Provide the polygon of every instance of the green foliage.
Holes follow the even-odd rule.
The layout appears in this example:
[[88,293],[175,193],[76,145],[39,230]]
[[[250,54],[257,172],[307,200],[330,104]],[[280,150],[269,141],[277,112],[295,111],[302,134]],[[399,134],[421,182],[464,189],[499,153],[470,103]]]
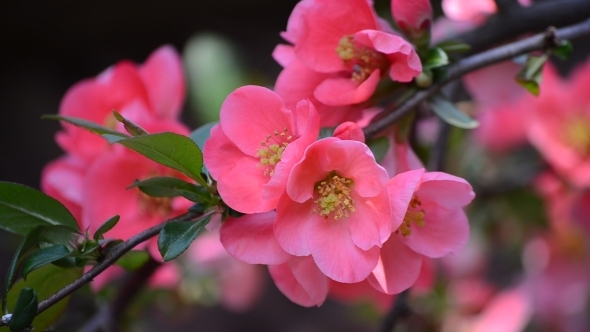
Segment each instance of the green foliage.
[[69,255],[70,251],[66,246],[62,245],[54,245],[56,246],[47,247],[39,250],[34,253],[27,258],[23,264],[22,271],[23,278],[26,278],[33,271],[41,267],[61,259]]
[[43,115],[41,119],[50,119],[54,120],[63,121],[77,126],[99,135],[107,135],[105,134],[121,137],[129,137],[126,134],[104,127],[92,122],[77,118],[70,117],[57,115]]
[[21,291],[16,302],[15,308],[10,321],[9,325],[10,331],[22,331],[28,328],[31,324],[35,316],[37,309],[38,304],[37,300],[37,296],[36,291],[30,288],[26,287],[21,290]]
[[128,188],[137,187],[148,196],[157,197],[174,197],[181,196],[194,202],[213,202],[214,200],[206,187],[198,186],[177,178],[169,177],[154,177],[141,181],[137,181]]
[[127,270],[132,271],[138,269],[146,263],[150,258],[149,254],[147,252],[138,250],[134,250],[128,252],[118,259],[115,264],[122,267]]
[[166,262],[175,259],[187,249],[205,225],[209,222],[211,217],[210,215],[206,215],[193,222],[170,222],[165,225],[159,235],[158,240],[158,248],[162,256],[163,261]]
[[441,96],[437,95],[432,98],[429,103],[432,110],[441,118],[448,123],[454,126],[461,128],[467,129],[471,129],[475,128],[479,126],[479,122],[473,119],[467,115],[456,108],[452,103]]
[[[20,279],[8,293],[8,308],[14,310],[20,291],[26,287],[36,290],[39,302],[43,301],[81,276],[83,269],[79,267],[65,269],[50,264],[42,267],[34,271],[28,276],[27,280]],[[69,300],[68,296],[53,306],[49,308],[39,315],[34,319],[32,325],[36,331],[43,331],[46,329],[58,319],[65,309]],[[4,328],[0,328],[0,332],[8,331]]]
[[334,132],[336,127],[321,127],[320,130],[318,137],[318,139],[326,138],[327,137],[332,137],[334,136]]
[[0,228],[16,234],[25,235],[38,226],[60,225],[68,227],[74,230],[79,230],[78,224],[70,212],[58,201],[32,188],[19,184],[7,182],[0,182]]
[[366,142],[368,146],[372,152],[377,162],[381,162],[382,160],[385,156],[389,148],[389,142],[387,138],[385,137],[379,137],[374,139],[373,139]]
[[137,136],[149,134],[147,131],[137,124],[125,118],[119,113],[115,111],[113,111],[113,116],[114,114],[115,119],[123,124],[126,131],[133,136]]
[[93,237],[93,239],[97,241],[103,238],[103,235],[114,227],[116,226],[116,225],[119,221],[120,217],[119,215],[115,215],[106,221],[98,228]]
[[449,64],[449,59],[447,54],[440,48],[436,47],[429,50],[425,60],[423,64],[423,70],[429,70],[435,68],[441,67]]
[[448,40],[450,41],[445,41],[437,44],[435,48],[439,48],[448,54],[451,53],[458,53],[467,52],[471,49],[470,45],[458,41]]
[[189,93],[190,101],[197,114],[198,118],[205,122],[215,121],[219,119],[219,110],[227,95],[237,88],[247,84],[243,68],[239,63],[238,54],[240,54],[229,41],[221,36],[212,34],[201,34],[201,35],[190,38],[185,47],[184,56],[189,84]]
[[516,79],[517,83],[522,86],[534,95],[538,97],[539,91],[539,86],[541,82],[542,78],[542,69],[544,65],[548,59],[548,55],[543,55],[539,56],[529,55],[521,71],[517,74]]
[[4,314],[8,314],[7,301],[7,296],[10,289],[16,280],[17,273],[25,255],[38,244],[38,237],[44,226],[38,226],[29,233],[21,242],[15,253],[7,271],[5,278],[4,286],[2,296],[2,310]]
[[102,136],[108,139],[114,139],[115,142],[133,150],[156,162],[182,172],[200,184],[206,186],[206,182],[201,175],[201,171],[203,164],[203,157],[200,149],[191,139],[185,136],[169,132],[160,133],[124,138],[115,137],[107,135]]
[[573,47],[572,43],[568,40],[563,40],[559,43],[561,44],[555,48],[551,50],[552,55],[553,54],[562,60],[568,60],[571,55],[573,51]]

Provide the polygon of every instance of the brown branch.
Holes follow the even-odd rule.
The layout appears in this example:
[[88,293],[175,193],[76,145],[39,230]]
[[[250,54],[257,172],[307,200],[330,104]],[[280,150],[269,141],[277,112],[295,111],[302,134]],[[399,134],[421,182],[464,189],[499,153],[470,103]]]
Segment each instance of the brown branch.
[[554,47],[559,40],[573,40],[585,37],[590,36],[590,18],[585,21],[568,27],[556,30],[552,28],[547,29],[545,33],[538,34],[534,36],[508,44],[477,54],[461,60],[454,64],[447,67],[447,73],[445,78],[439,82],[424,90],[418,92],[404,103],[393,109],[387,109],[383,112],[389,113],[372,123],[363,129],[364,133],[367,138],[372,138],[388,127],[403,116],[415,108],[423,101],[432,96],[442,88],[447,83],[468,73],[489,65],[510,59],[516,56],[535,51],[544,50]]

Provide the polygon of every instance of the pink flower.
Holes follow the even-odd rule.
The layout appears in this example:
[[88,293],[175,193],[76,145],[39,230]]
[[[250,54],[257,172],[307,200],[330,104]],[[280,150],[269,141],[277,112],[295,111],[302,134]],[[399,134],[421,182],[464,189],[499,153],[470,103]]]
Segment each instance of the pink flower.
[[[470,185],[463,179],[443,173],[437,172],[426,173],[421,169],[399,174],[388,182],[388,189],[394,218],[402,216],[403,221],[397,230],[382,247],[380,253],[379,262],[368,281],[377,289],[388,294],[393,294],[403,291],[413,284],[418,276],[423,256],[431,258],[438,258],[462,249],[468,240],[469,232],[469,227],[466,216],[462,209],[475,197]],[[396,208],[406,205],[406,209]]]
[[366,101],[373,93],[381,77],[388,73],[393,81],[408,82],[420,73],[422,69],[420,61],[412,45],[398,36],[381,31],[381,24],[368,1],[364,0],[357,0],[342,2],[331,0],[304,0],[294,10],[289,20],[288,29],[282,36],[294,44],[295,56],[306,66],[316,72],[334,75],[325,79],[314,89],[314,96],[321,102],[330,106],[357,104]]
[[105,221],[115,215],[120,215],[120,220],[116,227],[104,235],[109,238],[117,238],[125,240],[134,235],[165,220],[185,212],[192,203],[183,198],[156,198],[145,195],[136,188],[125,189],[136,180],[143,180],[156,176],[172,176],[187,179],[179,173],[154,162],[134,152],[125,150],[118,153],[116,151],[104,153],[91,164],[85,175],[83,183],[84,190],[82,198],[82,229],[89,228],[92,234]]
[[532,112],[530,124],[528,128],[528,138],[552,167],[571,184],[577,187],[590,187],[590,97],[587,93],[587,88],[590,83],[588,77],[590,73],[590,61],[577,68],[568,81],[562,80],[548,64],[543,71],[543,81],[538,99],[529,98],[529,108]]
[[88,165],[88,164],[74,157],[67,155],[51,162],[44,167],[41,177],[41,190],[48,195],[56,199],[66,206],[66,208],[70,211],[77,221],[81,221],[82,211],[82,198],[84,190],[83,181]]
[[225,203],[237,211],[248,213],[266,212],[275,208],[280,195],[284,192],[290,170],[301,157],[306,147],[317,139],[319,132],[319,119],[312,103],[306,100],[300,101],[293,110],[288,110],[279,96],[266,88],[254,86],[244,86],[231,93],[222,105],[220,113],[220,124],[212,128],[210,137],[204,145],[204,162],[210,173],[217,181],[217,188]]
[[423,37],[421,36],[426,36],[425,44],[428,45],[430,34],[430,29],[433,18],[432,8],[429,0],[417,0],[413,1],[399,0],[391,0],[391,6],[392,14],[396,23],[406,36],[415,41],[417,41]]
[[[178,116],[184,99],[185,87],[180,58],[174,49],[169,46],[163,46],[154,52],[148,59],[144,65],[139,66],[127,61],[123,61],[108,69],[95,78],[82,81],[72,87],[66,94],[61,102],[59,115],[81,118],[114,129],[121,129],[111,113],[114,109],[124,116],[138,122],[141,126],[145,121],[166,121],[175,120]],[[56,139],[59,145],[66,151],[84,160],[91,160],[109,148],[108,143],[100,137],[83,129],[64,123],[64,131],[57,134]]]
[[293,168],[289,177],[286,194],[281,197],[277,206],[277,218],[274,228],[275,237],[282,248],[292,256],[312,256],[320,271],[331,279],[342,282],[357,282],[366,278],[377,262],[380,247],[402,220],[391,221],[386,188],[387,172],[376,163],[372,154],[366,145],[357,141],[343,140],[335,138],[324,138],[310,145],[302,159]]
[[[296,58],[292,58],[286,65],[279,75],[275,84],[275,91],[284,100],[285,104],[288,109],[294,109],[296,104],[300,101],[308,98],[315,106],[320,117],[320,122],[321,126],[334,126],[345,121],[355,121],[361,118],[362,110],[369,106],[364,104],[346,105],[330,105],[322,103],[317,99],[314,93],[316,89],[322,82],[331,77],[338,77],[338,74],[330,74],[317,72],[309,68]],[[279,48],[277,45],[277,49],[273,54],[276,60],[286,56],[285,53],[293,54],[292,47]],[[277,55],[279,49],[285,54]]]

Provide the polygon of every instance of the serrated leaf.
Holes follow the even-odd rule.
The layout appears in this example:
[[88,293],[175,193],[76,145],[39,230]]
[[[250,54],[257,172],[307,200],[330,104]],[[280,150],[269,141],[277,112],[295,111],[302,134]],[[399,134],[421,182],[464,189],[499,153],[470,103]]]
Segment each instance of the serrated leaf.
[[5,182],[0,182],[0,228],[16,234],[25,235],[38,226],[61,225],[72,228],[74,230],[79,230],[78,224],[68,209],[55,199],[41,192],[29,187],[15,183]]
[[45,119],[50,119],[54,120],[63,121],[77,126],[99,135],[108,134],[121,137],[129,137],[126,134],[104,127],[92,122],[85,120],[77,118],[57,115],[44,115],[40,118]]
[[385,137],[378,137],[380,138],[373,139],[366,142],[368,146],[372,152],[377,162],[381,162],[384,157],[388,151],[389,149],[389,142],[387,138]]
[[144,251],[134,250],[128,252],[118,259],[115,264],[122,267],[127,270],[131,271],[136,270],[145,264],[150,258],[149,254]]
[[27,277],[29,273],[41,267],[61,259],[69,255],[71,253],[66,246],[62,245],[57,245],[50,247],[44,248],[37,251],[30,256],[24,261],[22,271],[23,279]]
[[174,177],[154,177],[141,181],[137,181],[132,185],[127,188],[137,187],[144,193],[149,196],[156,197],[175,197],[182,196],[194,202],[200,201],[201,202],[212,202],[212,198],[211,195],[205,187],[195,185]]
[[205,187],[206,183],[200,174],[203,166],[203,157],[201,151],[195,143],[189,138],[185,136],[169,132],[160,133],[133,137],[122,139],[116,142],[137,152],[154,161],[177,170],[185,174]]
[[6,274],[5,278],[4,287],[2,295],[2,310],[4,314],[8,314],[8,309],[6,305],[7,297],[9,291],[16,279],[17,273],[24,257],[28,251],[36,246],[38,242],[38,237],[41,232],[44,228],[44,226],[38,226],[28,233],[25,238],[23,238],[12,259]]
[[538,96],[539,92],[539,87],[541,82],[542,76],[542,69],[548,58],[548,55],[537,56],[529,55],[526,60],[526,63],[516,77],[516,81],[522,86],[530,92],[536,96]]
[[209,221],[211,217],[210,215],[193,222],[170,222],[165,225],[161,231],[158,238],[158,248],[161,254],[163,261],[166,262],[175,259],[187,249],[202,229]]
[[29,327],[33,321],[35,317],[38,305],[37,294],[34,289],[28,288],[23,288],[19,294],[9,325],[10,331],[21,331]]
[[431,69],[441,67],[449,64],[449,59],[447,54],[440,48],[436,47],[429,50],[425,61],[423,65],[423,70]]
[[113,111],[113,116],[114,114],[115,119],[123,124],[126,131],[133,136],[136,136],[149,134],[147,131],[137,124],[125,118],[119,113],[115,111]]
[[464,113],[459,110],[449,101],[439,95],[432,97],[429,103],[433,111],[441,118],[448,123],[454,126],[461,128],[467,129],[471,129],[475,128],[479,126],[479,122],[473,119]]
[[218,122],[212,122],[205,124],[191,132],[189,136],[201,150],[203,150],[205,141],[210,137],[210,131],[212,127],[218,124]]
[[[11,290],[8,295],[8,308],[14,308],[21,289],[28,287],[36,290],[39,302],[43,301],[75,280],[82,275],[82,267],[64,269],[50,264],[32,272],[26,280],[20,279]],[[34,319],[32,325],[35,329],[34,331],[43,331],[56,321],[65,309],[70,297],[68,296],[43,312]]]
[[445,41],[438,44],[435,46],[441,49],[446,53],[454,53],[467,52],[471,50],[471,46],[462,42],[450,40],[451,41]]
[[568,60],[571,55],[573,51],[573,47],[572,43],[568,40],[562,40],[559,46],[551,50],[554,55],[558,57],[562,60]]
[[120,216],[119,215],[115,215],[106,221],[98,228],[93,237],[93,239],[98,241],[99,240],[103,237],[103,235],[114,227],[115,227],[118,222],[120,218]]

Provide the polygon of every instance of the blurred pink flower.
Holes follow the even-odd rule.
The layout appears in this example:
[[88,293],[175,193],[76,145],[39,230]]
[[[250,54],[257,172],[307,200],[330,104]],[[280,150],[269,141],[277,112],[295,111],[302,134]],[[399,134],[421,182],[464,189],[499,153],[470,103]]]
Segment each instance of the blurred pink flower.
[[[147,121],[172,121],[177,119],[184,99],[185,89],[184,77],[180,57],[171,46],[163,46],[152,53],[144,65],[137,65],[127,61],[122,61],[106,70],[95,78],[85,80],[78,83],[69,89],[61,102],[59,115],[80,118],[117,130],[123,129],[112,115],[114,109],[125,117],[138,122],[141,126]],[[109,144],[102,138],[81,128],[65,123],[61,123],[65,130],[56,134],[56,141],[66,152],[86,161],[90,161],[109,148]]]
[[217,188],[225,203],[236,210],[245,213],[265,212],[274,209],[280,196],[284,191],[290,171],[294,164],[299,161],[304,151],[319,135],[319,118],[314,106],[307,100],[300,101],[293,110],[288,110],[279,96],[271,90],[256,86],[244,86],[231,93],[223,103],[220,113],[220,124],[212,128],[210,137],[206,142],[204,148],[204,162],[212,177],[217,180]]
[[429,0],[416,0],[412,1],[402,0],[391,0],[391,9],[393,17],[397,25],[410,40],[418,42],[426,35],[424,42],[426,47],[430,38],[430,30],[433,18],[432,8]]

